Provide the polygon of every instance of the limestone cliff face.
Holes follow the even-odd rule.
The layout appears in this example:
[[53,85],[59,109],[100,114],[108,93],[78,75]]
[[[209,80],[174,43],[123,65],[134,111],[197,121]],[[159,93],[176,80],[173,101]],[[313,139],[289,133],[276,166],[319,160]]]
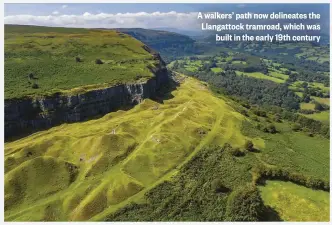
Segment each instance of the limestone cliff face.
[[24,98],[26,99],[5,100],[5,138],[19,135],[24,133],[43,129],[63,123],[78,122],[96,116],[103,115],[121,108],[125,106],[135,105],[144,99],[154,97],[157,91],[164,83],[168,82],[168,72],[162,60],[160,58],[160,65],[153,70],[155,76],[143,83],[123,84],[102,89],[89,91],[81,94],[71,95],[66,95],[56,94],[52,96],[45,97]]

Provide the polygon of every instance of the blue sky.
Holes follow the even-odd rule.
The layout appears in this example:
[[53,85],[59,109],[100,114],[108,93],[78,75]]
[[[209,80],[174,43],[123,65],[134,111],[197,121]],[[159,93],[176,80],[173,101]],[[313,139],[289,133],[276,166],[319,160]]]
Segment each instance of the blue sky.
[[326,31],[329,29],[329,4],[200,4],[141,4],[126,3],[92,4],[48,4],[5,4],[4,11],[5,17],[4,19],[6,24],[20,24],[33,25],[94,28],[92,27],[104,28],[137,27],[148,28],[167,27],[188,30],[195,30],[199,29],[200,25],[197,21],[197,12],[211,11],[244,13],[249,11],[256,13],[268,13],[280,11],[287,13],[306,12],[312,12],[321,13],[323,19],[321,22]]
[[[151,4],[147,3],[127,4],[119,4],[115,3],[111,4],[94,4],[93,3],[89,4],[5,4],[5,16],[12,15],[26,14],[37,15],[48,15],[55,11],[58,11],[64,14],[83,14],[84,12],[95,13],[125,13],[146,12],[150,13],[158,11],[163,12],[175,11],[178,12],[192,12],[201,10],[207,8],[212,9],[216,8],[242,7],[245,5],[241,4],[177,4]],[[67,6],[63,8],[64,5]]]

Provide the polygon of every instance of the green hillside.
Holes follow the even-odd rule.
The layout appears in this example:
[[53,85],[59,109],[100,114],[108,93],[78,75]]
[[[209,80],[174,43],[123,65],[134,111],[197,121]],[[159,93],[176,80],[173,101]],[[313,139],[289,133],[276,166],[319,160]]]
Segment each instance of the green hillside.
[[[188,77],[177,91],[173,91],[174,98],[166,101],[162,104],[148,100],[128,111],[120,111],[108,114],[101,119],[55,127],[47,131],[37,133],[26,138],[6,144],[5,157],[6,176],[5,181],[6,197],[6,219],[11,220],[42,220],[46,215],[45,209],[50,205],[60,211],[56,218],[60,220],[86,220],[102,212],[108,207],[116,209],[126,202],[131,196],[142,196],[146,191],[176,172],[178,167],[203,147],[211,143],[218,144],[229,142],[239,146],[243,145],[245,139],[239,130],[243,116],[237,113],[224,101],[212,96],[204,85]],[[59,177],[51,180],[44,180],[42,186],[37,185],[37,180],[52,174],[52,170],[47,170],[50,162],[55,163],[54,167]],[[78,175],[74,182],[65,177],[71,175],[72,171],[66,171],[63,165],[73,165],[78,168]],[[24,171],[28,171],[29,176],[24,177]],[[61,183],[54,187],[51,182]],[[36,184],[41,190],[35,189]],[[186,133],[182,133],[185,126]]]
[[[265,124],[264,120],[253,121],[251,115],[247,118],[237,112],[239,106],[233,101],[213,95],[206,85],[192,78],[178,76],[181,84],[176,90],[168,94],[169,99],[159,103],[149,99],[129,110],[110,113],[99,119],[73,124],[66,124],[5,144],[5,221],[29,221],[52,220],[60,221],[75,220],[118,220],[125,221],[148,220],[241,220],[241,216],[235,218],[229,202],[231,198],[243,192],[237,188],[250,184],[254,185],[256,175],[254,168],[258,166],[281,167],[293,173],[305,174],[307,180],[316,177],[326,181],[329,168],[329,140],[318,136],[304,142],[308,137],[304,133],[289,131],[290,124],[286,122],[276,126],[280,134],[265,134],[255,128],[257,123]],[[249,140],[254,143],[255,151],[249,151],[244,148],[244,143]],[[213,191],[219,187],[226,187],[225,191]],[[249,210],[251,204],[243,206],[243,210]],[[320,144],[319,152],[311,152]],[[257,193],[255,186],[251,186],[253,193]],[[254,211],[251,219],[258,218]]]
[[163,58],[167,62],[172,62],[175,58],[188,55],[200,54],[206,50],[206,45],[204,49],[200,48],[193,39],[185,35],[180,34],[173,32],[166,31],[160,30],[156,30],[137,28],[117,28],[116,30],[134,37],[159,52]]
[[[11,101],[6,126],[18,132],[22,127],[46,129],[43,123],[57,124],[52,128],[8,140],[4,145],[4,221],[329,221],[330,178],[329,77],[326,46],[311,46],[307,44],[243,43],[222,43],[219,47],[203,41],[196,44],[190,37],[169,32],[135,28],[111,30],[5,25],[5,99],[22,98],[18,103]],[[26,102],[21,100],[28,96],[81,93],[93,89],[101,89],[112,85],[147,81],[163,63],[161,57],[151,49],[157,49],[168,62],[168,74],[173,81],[161,83],[152,99],[144,99],[134,85],[131,95],[119,91],[108,101],[103,101],[103,90],[94,99],[82,95],[81,102],[68,110],[60,108],[52,108],[52,101],[44,101],[38,105],[31,101],[29,113],[25,108]],[[138,104],[109,113],[109,106],[117,99],[139,99]],[[72,123],[58,125],[62,121],[76,121]],[[88,114],[90,110],[100,114]],[[74,116],[74,120],[64,120]],[[53,117],[47,117],[49,111]]]
[[[21,97],[28,95],[40,95],[49,94],[74,88],[80,87],[81,91],[112,85],[119,83],[132,82],[153,76],[151,70],[160,62],[152,54],[146,46],[130,36],[116,31],[96,30],[72,28],[58,28],[11,25],[5,25],[5,99]],[[100,60],[98,65],[95,60]]]

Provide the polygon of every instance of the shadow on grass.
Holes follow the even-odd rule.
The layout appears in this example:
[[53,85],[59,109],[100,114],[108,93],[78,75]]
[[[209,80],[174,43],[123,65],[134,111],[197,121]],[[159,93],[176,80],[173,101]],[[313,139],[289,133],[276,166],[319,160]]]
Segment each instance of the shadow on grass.
[[271,207],[269,206],[265,206],[264,211],[262,217],[262,221],[270,222],[277,221],[283,221],[280,217],[277,211]]
[[260,153],[262,151],[256,148],[254,148],[249,151],[255,153]]

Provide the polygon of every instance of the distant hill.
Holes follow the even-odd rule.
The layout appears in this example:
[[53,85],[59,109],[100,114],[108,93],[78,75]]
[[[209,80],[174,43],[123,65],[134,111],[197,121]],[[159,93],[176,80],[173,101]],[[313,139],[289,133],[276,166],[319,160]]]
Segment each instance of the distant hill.
[[180,34],[187,36],[188,36],[195,39],[196,38],[194,37],[201,36],[205,33],[200,30],[190,30],[180,29],[169,27],[159,27],[157,28],[152,28],[152,30],[165,31],[172,32]]
[[159,30],[155,30],[139,28],[116,28],[115,30],[132,36],[137,39],[141,41],[150,47],[158,51],[161,55],[165,61],[170,61],[174,58],[181,56],[195,54],[199,53],[194,49],[195,41],[188,36],[180,34],[173,32]]
[[138,28],[117,28],[116,30],[120,31],[120,32],[128,34],[134,37],[139,40],[151,45],[151,47],[155,47],[157,48],[174,45],[189,44],[193,44],[195,41],[191,38],[185,35],[173,32],[162,30],[157,30]]

